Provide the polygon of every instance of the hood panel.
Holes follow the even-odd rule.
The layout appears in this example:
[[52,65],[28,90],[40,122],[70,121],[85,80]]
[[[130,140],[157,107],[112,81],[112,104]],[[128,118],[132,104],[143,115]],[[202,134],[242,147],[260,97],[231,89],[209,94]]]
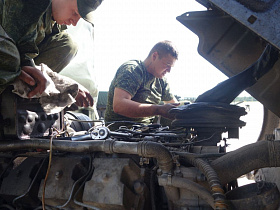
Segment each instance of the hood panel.
[[[268,32],[268,26],[262,28],[261,32],[257,33],[252,28],[247,25],[240,22],[240,20],[228,14],[223,8],[230,6],[224,4],[231,2],[244,8],[249,11],[248,9],[238,2],[233,0],[231,1],[219,1],[221,7],[217,7],[212,3],[215,1],[204,1],[203,4],[211,6],[211,10],[195,12],[188,12],[177,17],[177,20],[193,32],[199,37],[198,53],[227,76],[231,77],[241,72],[256,61],[263,51],[268,42],[279,49],[278,37],[280,40],[280,36],[273,36],[275,31]],[[246,90],[250,94],[259,101],[267,108],[279,117],[280,115],[280,79],[279,72],[280,64],[278,60],[273,68],[254,85]],[[275,21],[267,23],[269,25],[275,23]],[[274,11],[267,7],[269,12]],[[263,10],[261,16],[266,17],[264,14]],[[250,11],[252,13],[256,14],[257,12]]]

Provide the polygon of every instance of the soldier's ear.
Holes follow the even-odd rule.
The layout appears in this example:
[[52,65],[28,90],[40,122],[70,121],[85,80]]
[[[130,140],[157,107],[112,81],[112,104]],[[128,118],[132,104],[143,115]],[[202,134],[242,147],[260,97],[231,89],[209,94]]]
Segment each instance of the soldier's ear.
[[158,52],[154,52],[152,55],[152,60],[155,61],[158,56]]

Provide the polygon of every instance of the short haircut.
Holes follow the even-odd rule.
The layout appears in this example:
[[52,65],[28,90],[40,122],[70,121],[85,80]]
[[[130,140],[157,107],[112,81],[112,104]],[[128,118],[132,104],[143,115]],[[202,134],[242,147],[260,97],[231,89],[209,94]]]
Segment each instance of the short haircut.
[[159,56],[160,59],[165,56],[169,54],[177,60],[178,58],[178,52],[176,48],[172,43],[173,42],[169,41],[165,40],[165,41],[158,42],[151,50],[148,56],[148,57],[152,55],[155,52],[157,52]]

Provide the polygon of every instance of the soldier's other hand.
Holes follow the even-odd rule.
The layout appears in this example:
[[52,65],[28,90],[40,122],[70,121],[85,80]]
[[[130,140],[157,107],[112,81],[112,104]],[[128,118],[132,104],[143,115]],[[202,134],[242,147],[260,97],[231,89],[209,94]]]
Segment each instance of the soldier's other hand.
[[79,84],[79,89],[78,94],[75,99],[76,101],[76,105],[82,107],[86,107],[93,106],[94,102],[94,100],[91,95],[88,91],[87,89],[80,85]]
[[27,84],[32,87],[32,89],[28,94],[27,96],[30,98],[39,93],[42,94],[46,88],[47,84],[47,80],[43,74],[41,70],[37,69],[36,67],[28,66],[24,66],[20,69],[22,70],[21,73],[18,78]]

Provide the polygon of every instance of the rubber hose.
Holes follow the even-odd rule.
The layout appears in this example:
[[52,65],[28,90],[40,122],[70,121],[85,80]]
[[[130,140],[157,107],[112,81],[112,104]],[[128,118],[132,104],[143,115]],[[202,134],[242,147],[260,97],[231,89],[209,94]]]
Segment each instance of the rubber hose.
[[247,145],[236,150],[228,153],[223,156],[218,158],[210,163],[211,165],[218,175],[220,179],[222,185],[223,185],[232,181],[235,180],[242,175],[250,172],[256,169],[268,167],[280,167],[280,141],[258,141],[258,142]]

